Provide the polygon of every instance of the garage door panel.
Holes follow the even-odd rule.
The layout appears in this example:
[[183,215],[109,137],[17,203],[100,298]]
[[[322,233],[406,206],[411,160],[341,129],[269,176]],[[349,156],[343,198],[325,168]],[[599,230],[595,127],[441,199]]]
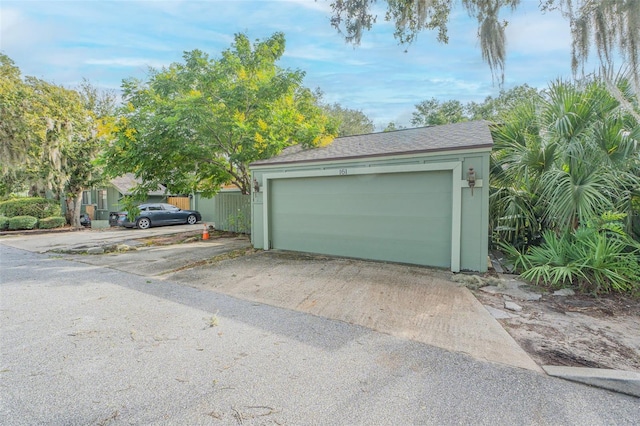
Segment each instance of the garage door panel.
[[[430,193],[426,191],[402,194],[387,194],[378,192],[338,194],[323,193],[309,194],[284,194],[278,191],[277,195],[279,203],[287,196],[294,200],[286,206],[274,205],[274,207],[282,212],[289,212],[293,214],[314,214],[318,212],[318,206],[333,206],[337,209],[335,214],[347,214],[351,212],[358,217],[370,215],[379,216],[417,216],[424,217],[424,211],[435,205],[444,206],[440,211],[443,216],[447,216],[450,212],[451,193],[435,192]],[[433,216],[438,214],[438,209],[428,213]],[[418,209],[419,214],[414,210]]]
[[270,187],[270,239],[272,248],[429,265],[445,267],[450,267],[451,210],[451,172],[447,171],[305,178],[273,180]]
[[[448,267],[450,263],[449,259],[450,255],[442,251],[437,244],[425,246],[423,241],[418,241],[396,238],[383,241],[377,236],[358,236],[357,238],[340,236],[332,236],[325,233],[311,234],[307,236],[294,235],[287,239],[284,249],[304,252],[328,254],[339,256],[417,264],[426,264],[434,266]],[[313,245],[309,246],[307,238],[313,238]],[[391,252],[390,247],[394,248]]]

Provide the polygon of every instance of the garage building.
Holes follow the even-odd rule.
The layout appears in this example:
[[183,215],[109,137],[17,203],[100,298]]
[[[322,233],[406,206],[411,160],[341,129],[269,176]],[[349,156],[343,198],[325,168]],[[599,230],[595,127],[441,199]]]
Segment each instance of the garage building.
[[289,147],[278,156],[250,164],[255,187],[252,197],[252,242],[255,248],[287,250],[422,265],[449,269],[455,272],[464,270],[485,272],[487,268],[489,192],[489,157],[493,143],[488,122],[476,121],[337,138],[328,146],[317,148]]

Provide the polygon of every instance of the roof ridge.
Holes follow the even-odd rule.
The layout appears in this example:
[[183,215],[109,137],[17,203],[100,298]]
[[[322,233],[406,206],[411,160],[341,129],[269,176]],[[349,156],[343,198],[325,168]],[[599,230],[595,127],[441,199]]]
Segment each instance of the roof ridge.
[[318,161],[328,161],[340,159],[387,156],[393,155],[441,151],[454,151],[473,148],[491,147],[493,143],[488,120],[478,120],[434,126],[429,126],[407,129],[399,129],[395,131],[346,136],[335,138],[331,144],[322,147],[312,148],[306,148],[299,145],[294,145],[285,149],[277,156],[251,163],[250,166]]

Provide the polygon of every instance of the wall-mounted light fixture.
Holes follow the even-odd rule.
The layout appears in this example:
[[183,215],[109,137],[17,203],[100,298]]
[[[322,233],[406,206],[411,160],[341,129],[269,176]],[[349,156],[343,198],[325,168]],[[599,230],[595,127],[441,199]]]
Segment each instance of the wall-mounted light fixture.
[[258,181],[254,177],[253,182],[253,187],[254,193],[256,193],[260,192],[260,186]]
[[471,194],[473,197],[473,190],[475,186],[476,182],[476,173],[473,167],[469,167],[467,174],[467,180],[468,184],[471,189]]

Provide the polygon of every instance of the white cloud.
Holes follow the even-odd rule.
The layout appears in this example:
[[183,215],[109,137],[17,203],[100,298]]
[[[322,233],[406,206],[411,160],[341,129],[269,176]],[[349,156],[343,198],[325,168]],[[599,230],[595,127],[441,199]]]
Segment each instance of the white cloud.
[[312,9],[310,10],[316,11],[330,13],[331,11],[330,3],[328,1],[318,0],[320,1],[308,0],[278,0],[283,1],[287,3],[291,3],[307,9]]
[[308,60],[321,61],[337,62],[338,56],[342,56],[335,49],[331,49],[318,46],[308,45],[304,46],[298,46],[291,48],[285,50],[284,57],[291,58]]
[[116,57],[105,59],[93,59],[93,58],[85,60],[84,63],[88,65],[99,65],[130,68],[131,67],[147,67],[160,68],[164,66],[168,66],[170,62],[159,61],[147,58],[138,58]]
[[4,7],[0,7],[0,49],[10,51],[8,50],[28,49],[41,43],[55,40],[59,38],[67,32],[64,28],[59,28],[49,22],[36,22],[33,18],[29,17],[22,11],[15,8]]
[[570,52],[571,38],[569,23],[559,13],[548,12],[544,14],[540,11],[517,14],[508,19],[509,23],[506,29],[507,43],[507,54],[514,52],[538,56],[548,53],[564,53],[568,56]]

